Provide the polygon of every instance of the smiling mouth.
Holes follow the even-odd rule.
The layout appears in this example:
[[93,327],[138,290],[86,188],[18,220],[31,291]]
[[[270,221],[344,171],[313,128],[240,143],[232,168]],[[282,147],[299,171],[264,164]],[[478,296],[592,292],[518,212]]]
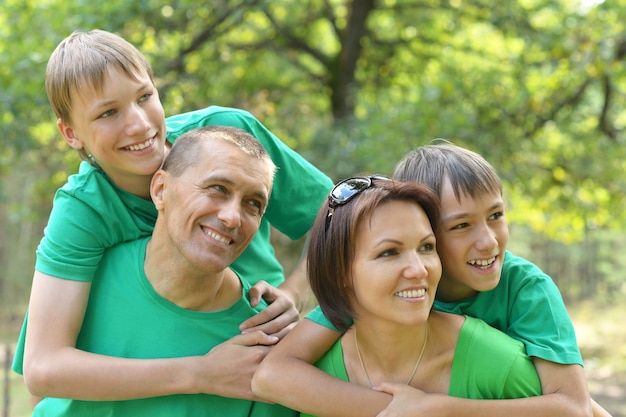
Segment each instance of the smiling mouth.
[[401,298],[417,298],[422,297],[425,295],[426,291],[425,289],[416,289],[414,290],[405,290],[397,292],[393,295],[400,297]]
[[227,245],[230,245],[233,241],[230,239],[226,238],[223,236],[211,231],[207,229],[203,229],[205,234],[217,241],[223,243]]
[[123,148],[124,150],[137,151],[142,150],[150,146],[151,146],[154,141],[154,138],[151,138],[142,143],[134,145],[131,145],[127,147]]
[[481,269],[486,269],[490,267],[495,261],[497,257],[492,257],[492,258],[484,260],[471,260],[467,262],[469,265],[477,267]]

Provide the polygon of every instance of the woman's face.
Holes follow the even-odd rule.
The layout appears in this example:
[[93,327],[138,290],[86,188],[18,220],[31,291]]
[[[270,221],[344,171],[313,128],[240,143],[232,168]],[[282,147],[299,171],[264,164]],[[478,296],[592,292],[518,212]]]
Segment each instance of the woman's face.
[[437,286],[441,276],[442,267],[436,248],[436,239],[425,212],[418,204],[410,201],[389,201],[376,208],[370,217],[362,220],[356,231],[355,256],[352,268],[352,283],[354,290],[354,297],[351,302],[359,320],[371,319],[406,325],[418,324],[426,321],[434,302]]

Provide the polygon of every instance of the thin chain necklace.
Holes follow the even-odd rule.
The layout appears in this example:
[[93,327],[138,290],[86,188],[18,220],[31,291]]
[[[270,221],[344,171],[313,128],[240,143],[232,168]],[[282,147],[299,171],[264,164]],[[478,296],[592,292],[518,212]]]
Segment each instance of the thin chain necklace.
[[[409,385],[413,379],[415,375],[424,353],[428,338],[428,324],[427,324],[422,348],[418,358],[415,364],[411,374],[405,385]],[[359,347],[356,327],[354,327],[355,332],[354,337],[355,342],[355,346],[359,361],[364,374],[370,387],[373,388],[373,385],[367,372],[362,357]]]

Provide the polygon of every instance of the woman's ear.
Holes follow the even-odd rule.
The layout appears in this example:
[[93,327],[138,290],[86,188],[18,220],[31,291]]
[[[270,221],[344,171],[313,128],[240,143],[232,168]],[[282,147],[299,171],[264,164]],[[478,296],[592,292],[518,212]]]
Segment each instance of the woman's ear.
[[167,172],[161,169],[159,169],[153,176],[152,178],[150,190],[152,200],[157,210],[161,210],[163,206],[163,196],[165,185],[166,187]]
[[80,139],[76,137],[73,128],[66,123],[60,118],[57,121],[57,127],[67,143],[73,148],[77,150],[83,149],[84,145]]

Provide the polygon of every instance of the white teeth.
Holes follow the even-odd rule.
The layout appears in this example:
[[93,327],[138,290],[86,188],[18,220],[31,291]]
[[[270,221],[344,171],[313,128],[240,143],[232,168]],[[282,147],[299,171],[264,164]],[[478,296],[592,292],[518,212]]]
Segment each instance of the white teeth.
[[231,242],[230,240],[225,238],[222,236],[217,234],[210,231],[205,231],[206,234],[212,238],[218,241],[226,244],[230,244]]
[[148,139],[143,143],[136,145],[132,145],[127,147],[126,149],[128,149],[132,151],[135,151],[144,149],[148,147],[152,144],[153,140],[154,139]]
[[406,290],[397,292],[393,295],[403,298],[416,298],[421,297],[425,295],[426,291],[425,289],[419,289],[415,290]]
[[495,262],[496,257],[493,257],[487,260],[472,260],[468,261],[469,264],[478,266],[482,268],[484,268],[488,267]]

